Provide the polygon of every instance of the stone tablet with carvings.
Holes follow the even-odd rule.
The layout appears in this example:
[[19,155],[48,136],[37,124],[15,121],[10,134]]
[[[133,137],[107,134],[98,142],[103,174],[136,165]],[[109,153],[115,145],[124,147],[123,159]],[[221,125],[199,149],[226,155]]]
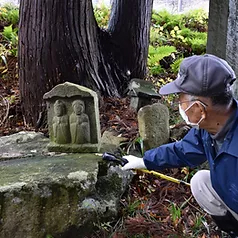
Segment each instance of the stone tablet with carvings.
[[43,98],[47,103],[48,123],[50,139],[50,143],[48,146],[48,151],[63,152],[72,152],[79,153],[98,152],[100,143],[100,126],[99,115],[98,98],[96,93],[90,89],[73,83],[65,82],[67,83],[60,84],[56,86],[49,92],[45,94]]

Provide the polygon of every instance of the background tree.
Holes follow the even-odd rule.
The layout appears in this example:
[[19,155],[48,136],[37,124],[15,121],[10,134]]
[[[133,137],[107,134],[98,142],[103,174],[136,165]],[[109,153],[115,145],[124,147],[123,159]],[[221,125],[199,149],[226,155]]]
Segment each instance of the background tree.
[[138,1],[130,0],[114,0],[112,6],[111,15],[108,30],[99,28],[95,19],[91,0],[46,0],[25,0],[20,2],[19,47],[19,67],[20,91],[24,117],[25,117],[26,123],[35,125],[40,114],[44,109],[44,104],[42,100],[43,94],[48,91],[57,84],[67,81],[85,86],[97,91],[104,96],[121,96],[126,88],[129,81],[132,77],[144,78],[146,74],[146,68],[148,52],[150,24],[152,10],[153,0],[142,0]]

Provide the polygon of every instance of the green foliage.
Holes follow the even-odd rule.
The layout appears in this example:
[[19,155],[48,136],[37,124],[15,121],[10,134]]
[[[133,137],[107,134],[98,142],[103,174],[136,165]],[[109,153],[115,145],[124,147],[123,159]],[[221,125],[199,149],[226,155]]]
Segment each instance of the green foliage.
[[[0,23],[3,27],[3,31],[1,33],[1,37],[2,39],[0,47],[0,55],[2,63],[5,67],[7,67],[7,60],[8,56],[17,56],[18,36],[18,27],[17,29],[19,18],[19,11],[18,7],[15,6],[10,4],[7,4],[2,7],[0,7]],[[1,71],[1,74],[6,72],[7,68],[5,68],[3,71],[1,67],[0,73]]]
[[54,238],[52,235],[48,234],[47,233],[46,238]]
[[187,28],[203,31],[203,32],[207,31],[208,19],[208,14],[202,10],[200,9],[196,9],[198,10],[189,11],[184,17],[184,18],[186,22],[185,24]]
[[2,78],[3,74],[4,74],[8,71],[8,67],[7,58],[9,52],[8,51],[4,46],[5,45],[0,45],[0,75]]
[[127,208],[125,210],[126,213],[130,216],[136,215],[135,214],[140,206],[141,205],[141,201],[140,200],[136,200],[134,201],[133,202],[128,204]]
[[181,217],[181,210],[175,203],[171,203],[170,208],[170,212],[173,223],[176,224]]
[[196,54],[203,54],[206,50],[206,41],[202,40],[204,39],[200,39],[194,38],[196,39],[190,39],[189,43],[191,44],[191,47],[195,55]]
[[153,27],[155,28],[151,28],[150,33],[150,45],[155,46],[164,45],[168,40],[166,36],[163,31],[163,27]]
[[94,10],[94,15],[99,26],[100,27],[105,28],[107,27],[110,15],[110,9],[104,5],[103,5],[99,7],[95,7]]
[[200,215],[196,217],[195,223],[193,229],[195,230],[199,230],[201,227],[203,223],[204,217]]
[[154,11],[152,14],[152,22],[154,25],[161,26],[166,30],[170,31],[171,30],[176,26],[182,26],[184,23],[183,19],[183,15],[177,14],[172,14],[165,10],[157,12]]
[[207,33],[205,32],[199,32],[195,31],[195,33],[194,31],[191,37],[193,38],[200,39],[206,41],[207,39]]
[[16,56],[17,54],[18,37],[18,33],[17,35],[18,29],[16,28],[13,29],[12,25],[8,26],[5,26],[3,31],[2,34],[3,37],[5,41],[5,46],[7,50],[8,48],[8,55]]
[[175,74],[177,74],[179,70],[180,65],[184,58],[183,57],[176,59],[171,65],[171,71]]
[[[191,55],[198,54],[203,54],[206,52],[207,34],[207,24],[208,14],[202,10],[198,10],[183,14],[172,14],[166,11],[158,11],[160,12],[153,11],[150,38],[150,43],[148,59],[148,66],[150,74],[155,77],[163,73],[173,72],[171,73],[177,74],[180,64],[183,58]],[[164,46],[175,47],[174,51],[167,54],[163,55],[160,50],[161,46],[164,47]],[[164,81],[164,83],[159,83],[160,88],[164,84],[168,83],[168,81]]]
[[2,24],[4,25],[8,25],[12,24],[12,25],[16,26],[18,25],[19,17],[19,11],[18,7],[15,6],[11,4],[7,4],[2,7],[0,7],[0,22],[4,23]]
[[182,28],[180,32],[180,35],[186,38],[187,37],[192,37],[193,33],[191,29],[187,28]]
[[148,64],[150,71],[152,75],[157,75],[163,72],[164,72],[164,70],[160,64],[160,60],[161,60],[166,57],[171,55],[171,54],[176,52],[176,48],[173,46],[166,46],[154,47],[150,45],[149,48]]
[[[12,72],[9,68],[9,57],[16,57],[17,55],[18,37],[18,29],[19,11],[18,7],[13,6],[13,5],[8,4],[1,7],[0,8],[0,24],[2,31],[1,29],[0,36],[1,40],[0,47],[0,77],[5,80],[10,79],[8,78],[12,77]],[[15,101],[15,96],[5,99],[10,103],[8,104],[13,104]],[[12,68],[12,63],[11,66]]]
[[176,48],[173,46],[166,46],[156,47],[156,48],[152,46],[149,46],[149,56],[151,59],[151,60],[155,61],[159,61],[165,57],[171,55],[171,54],[176,52]]
[[12,25],[8,26],[5,26],[3,31],[2,34],[4,38],[5,39],[10,42],[11,42],[12,45],[17,45],[18,37],[17,33],[18,29],[16,28],[14,28],[13,30]]
[[205,53],[206,49],[207,39],[207,33],[203,32],[194,32],[192,36],[192,37],[187,39],[187,43],[191,48],[194,54],[199,54],[197,55]]

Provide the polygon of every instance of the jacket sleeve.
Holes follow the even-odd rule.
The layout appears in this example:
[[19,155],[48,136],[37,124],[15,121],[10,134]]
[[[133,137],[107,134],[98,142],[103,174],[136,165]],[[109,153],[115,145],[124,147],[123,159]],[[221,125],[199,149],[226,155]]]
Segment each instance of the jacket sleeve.
[[206,161],[206,157],[201,137],[201,130],[191,129],[183,139],[177,142],[166,144],[151,150],[146,151],[143,158],[147,169],[152,170],[161,170],[167,168],[175,168],[187,166],[194,167]]

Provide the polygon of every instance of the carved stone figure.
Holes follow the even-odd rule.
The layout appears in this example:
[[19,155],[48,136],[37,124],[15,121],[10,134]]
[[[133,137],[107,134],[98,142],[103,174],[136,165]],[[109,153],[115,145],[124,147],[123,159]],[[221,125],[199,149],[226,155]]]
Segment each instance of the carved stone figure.
[[89,118],[87,114],[85,112],[85,106],[84,101],[80,100],[76,100],[72,102],[73,112],[70,116],[70,126],[71,138],[71,142],[75,144],[81,144],[90,143],[90,129]]
[[100,151],[101,141],[100,119],[99,114],[98,96],[96,92],[86,87],[68,82],[57,85],[48,92],[43,95],[47,105],[47,116],[50,142],[47,147],[49,151],[73,153],[94,153]]
[[54,141],[59,144],[65,144],[70,143],[69,123],[68,115],[66,113],[66,108],[64,103],[60,100],[56,100],[56,101],[54,104],[54,108],[53,127],[53,131]]

